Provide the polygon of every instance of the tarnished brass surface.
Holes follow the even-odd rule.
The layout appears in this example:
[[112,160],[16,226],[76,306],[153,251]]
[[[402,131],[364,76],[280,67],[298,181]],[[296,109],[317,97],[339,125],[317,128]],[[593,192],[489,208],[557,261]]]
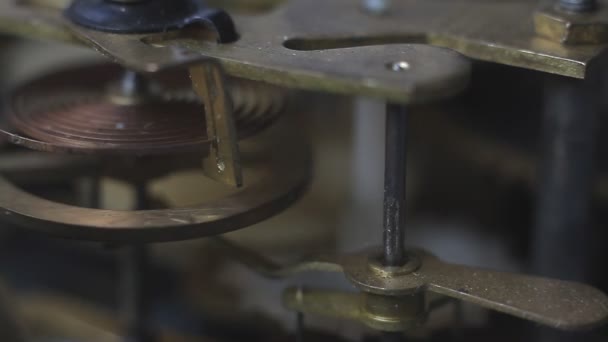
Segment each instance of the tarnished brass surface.
[[379,294],[396,295],[405,295],[423,291],[428,291],[470,302],[483,307],[561,329],[586,329],[605,323],[608,318],[608,297],[599,290],[584,284],[531,276],[493,271],[467,266],[445,263],[429,253],[418,251],[418,255],[421,259],[421,265],[419,269],[409,274],[390,277],[380,277],[369,267],[367,260],[377,254],[367,252],[347,257],[342,263],[345,274],[356,286],[363,290]]
[[[205,38],[201,28],[154,35],[121,35],[98,32],[78,27],[67,22],[61,16],[59,10],[33,6],[21,7],[6,3],[0,4],[0,30],[26,35],[30,34],[72,42],[81,40],[114,61],[134,70],[152,72],[179,65],[193,64],[210,57],[220,60],[226,71],[232,75],[293,87],[351,94],[357,94],[381,97],[400,102],[421,102],[439,99],[456,94],[467,86],[469,75],[469,62],[459,54],[444,49],[420,45],[373,46],[323,51],[298,51],[283,45],[293,46],[287,40],[305,38],[286,21],[285,14],[290,13],[301,20],[307,17],[296,8],[298,4],[294,1],[276,11],[265,14],[235,16],[241,37],[235,44],[218,44]],[[404,60],[410,67],[406,70],[393,70],[390,65]],[[343,13],[334,13],[330,21],[342,17]],[[318,14],[324,11],[312,8],[306,9]],[[354,22],[363,18],[353,17]],[[357,21],[356,26],[363,25]]]
[[541,7],[534,16],[534,23],[536,32],[540,35],[550,40],[563,44],[603,44],[608,43],[608,3],[601,0],[597,10],[583,13],[574,13],[561,10],[554,4],[548,3]]
[[[239,77],[262,81],[283,86],[338,93],[366,95],[385,98],[398,102],[424,102],[441,99],[457,94],[467,86],[470,74],[470,63],[456,52],[430,46],[406,44],[387,46],[373,46],[322,51],[296,51],[280,46],[281,53],[273,53],[272,49],[261,42],[247,42],[244,34],[238,42],[230,44],[219,44],[200,37],[203,33],[192,30],[181,33],[172,32],[154,35],[113,35],[69,25],[70,29],[85,42],[113,60],[131,69],[152,72],[182,65],[191,65],[203,62],[210,63],[209,57],[219,60],[227,73]],[[402,61],[407,63],[408,69],[395,70],[391,64]],[[257,35],[269,35],[263,32],[251,32]],[[262,45],[251,49],[252,44]]]
[[309,150],[297,146],[289,151],[297,154],[275,153],[267,151],[264,158],[260,157],[245,165],[254,179],[246,179],[246,186],[232,195],[211,202],[182,208],[134,211],[119,211],[83,208],[61,204],[36,197],[18,188],[4,178],[0,176],[0,203],[2,219],[10,221],[50,235],[83,240],[130,242],[148,242],[181,240],[224,233],[246,227],[266,219],[287,208],[302,195],[307,186],[310,176]]
[[367,293],[350,293],[338,291],[314,289],[289,288],[283,294],[283,303],[289,309],[301,312],[354,320],[358,321],[373,329],[381,331],[405,331],[421,325],[426,317],[424,294],[417,294],[408,296],[394,297],[378,295]]
[[[379,252],[374,250],[345,255],[326,256],[289,266],[282,270],[275,264],[260,257],[251,257],[251,253],[228,243],[230,255],[266,275],[279,276],[288,276],[305,271],[320,271],[343,272],[348,279],[362,291],[382,296],[393,296],[397,302],[399,297],[413,295],[424,292],[429,292],[469,302],[493,310],[564,330],[573,330],[588,329],[605,323],[608,319],[608,297],[596,288],[580,283],[495,271],[443,262],[436,257],[422,250],[409,251],[420,259],[414,262],[420,266],[410,268],[405,272],[388,272],[381,273],[369,262],[379,257]],[[343,302],[342,297],[335,300]]]
[[[222,45],[198,39],[198,35],[169,33],[153,36],[120,36],[95,32],[74,27],[62,19],[56,4],[43,8],[44,0],[36,0],[37,6],[17,6],[9,0],[0,4],[0,30],[9,33],[74,42],[80,38],[124,65],[137,66],[141,69],[155,70],[161,61],[173,60],[170,64],[180,64],[205,56],[218,58],[230,74],[294,87],[382,97],[401,102],[419,102],[455,93],[465,85],[468,73],[466,63],[453,54],[430,48],[403,44],[420,43],[452,49],[472,58],[584,79],[588,64],[602,53],[605,45],[566,46],[538,35],[533,22],[538,5],[535,1],[507,0],[503,1],[431,0],[395,1],[385,16],[375,16],[362,11],[358,3],[350,0],[291,0],[266,13],[233,15],[242,38],[234,44]],[[412,68],[406,73],[389,72],[384,66],[400,60],[408,62]],[[162,49],[157,46],[179,47],[175,49]],[[156,50],[145,48],[148,44],[156,46]],[[398,44],[389,46],[363,46],[384,44]]]
[[194,90],[204,104],[204,109],[208,136],[213,137],[208,156],[203,159],[203,168],[207,176],[233,186],[241,186],[243,182],[242,169],[236,131],[233,106],[223,72],[220,66],[214,63],[204,63],[190,68],[190,74]]
[[361,315],[361,297],[359,293],[350,293],[341,291],[325,290],[316,289],[312,290],[305,288],[289,288],[284,291],[282,298],[283,304],[287,309],[312,314],[328,316],[355,320],[359,320]]

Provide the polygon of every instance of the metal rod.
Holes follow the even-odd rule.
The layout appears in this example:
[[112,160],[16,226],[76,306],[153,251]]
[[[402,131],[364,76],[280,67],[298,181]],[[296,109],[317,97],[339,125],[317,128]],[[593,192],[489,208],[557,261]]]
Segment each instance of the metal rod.
[[383,240],[384,244],[383,253],[383,261],[386,266],[400,266],[406,263],[406,256],[404,243],[405,227],[405,201],[406,179],[406,135],[407,109],[401,105],[388,104],[386,110],[385,172],[384,191],[384,229]]
[[[127,329],[125,342],[150,342],[155,340],[148,327],[149,302],[146,293],[146,279],[148,263],[148,251],[145,244],[132,244],[124,247],[121,263],[122,298],[125,322]],[[148,200],[145,182],[140,184],[135,184],[136,195],[135,208],[139,210],[147,209],[148,205]]]
[[[533,241],[532,255],[534,272],[539,275],[583,282],[591,280],[594,251],[593,225],[590,221],[592,192],[595,164],[596,132],[596,123],[598,112],[596,89],[589,80],[583,81],[554,76],[548,76],[545,84],[543,129],[541,150],[542,154],[539,167],[537,209]],[[540,330],[537,341],[577,341],[551,330]]]
[[145,276],[147,264],[147,251],[144,245],[133,245],[124,247],[121,274],[123,290],[122,297],[125,323],[127,328],[126,337],[125,341],[132,342],[147,342],[152,340],[147,328],[147,302],[145,294]]
[[304,313],[300,311],[296,313],[296,342],[304,342]]

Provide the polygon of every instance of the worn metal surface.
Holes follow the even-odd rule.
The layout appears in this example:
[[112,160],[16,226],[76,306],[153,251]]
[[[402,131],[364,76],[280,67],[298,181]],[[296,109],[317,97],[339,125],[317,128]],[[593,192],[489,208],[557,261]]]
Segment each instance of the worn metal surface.
[[371,256],[367,252],[351,258],[342,264],[347,277],[361,289],[380,294],[404,295],[424,290],[463,300],[494,310],[561,329],[585,329],[604,323],[608,318],[608,297],[600,291],[590,286],[578,283],[524,275],[505,273],[464,266],[445,263],[425,252],[416,252],[421,261],[421,267],[412,273],[387,277],[379,277],[377,272],[370,269],[366,261]]
[[[244,43],[245,37],[233,44],[221,45],[201,38],[198,31],[181,33],[172,32],[148,36],[109,35],[104,33],[71,26],[72,30],[82,39],[99,51],[121,64],[133,69],[152,72],[157,70],[207,61],[206,56],[219,59],[227,73],[236,76],[291,87],[339,93],[366,95],[392,99],[396,102],[424,102],[448,97],[458,93],[467,86],[470,70],[470,62],[456,53],[445,49],[421,45],[376,46],[304,52],[292,51],[282,46],[283,54],[274,53],[265,45],[233,52],[238,56],[232,57],[224,53]],[[412,66],[407,72],[397,72],[386,66],[398,61],[405,61]]]
[[405,241],[406,179],[407,144],[407,107],[400,105],[394,105],[388,104],[386,110],[385,166],[383,216],[383,264],[387,266],[400,266],[406,263]]
[[[369,54],[377,54],[376,65],[394,62],[395,47],[327,50],[331,48],[389,44],[423,43],[452,49],[472,58],[547,72],[582,78],[589,62],[600,54],[604,47],[600,45],[571,48],[538,37],[534,30],[533,17],[537,7],[537,2],[516,0],[502,1],[473,1],[467,0],[445,1],[394,1],[389,12],[383,16],[368,15],[350,0],[325,1],[321,0],[292,0],[276,11],[260,17],[234,17],[242,36],[240,40],[229,47],[191,42],[185,45],[212,57],[216,57],[224,61],[228,70],[247,71],[251,76],[262,77],[261,70],[248,70],[255,66],[267,73],[278,69],[289,70],[292,75],[301,76],[305,70],[321,72],[329,79],[336,74],[335,70],[346,71],[354,78],[362,76],[373,76],[371,68],[365,71],[358,67],[359,61]],[[416,56],[408,56],[406,52],[401,52],[404,60],[412,59],[413,72],[417,67]],[[232,65],[232,61],[240,61],[242,65]]]
[[[205,153],[213,141],[221,139],[227,144],[236,144],[236,137],[216,136],[222,132],[214,130],[207,134],[206,127],[211,117],[206,118],[203,104],[189,88],[189,80],[184,74],[182,78],[172,73],[151,78],[149,82],[156,90],[132,90],[136,93],[123,94],[129,89],[120,89],[120,98],[110,85],[120,78],[123,71],[115,65],[95,64],[55,72],[24,84],[13,92],[6,117],[23,137],[12,130],[0,130],[0,134],[15,144],[42,151],[116,155],[121,154],[141,155],[191,151]],[[284,109],[287,95],[284,91],[268,85],[244,80],[231,79],[228,88],[228,95],[234,104],[234,113],[240,139],[251,136],[274,122]],[[229,159],[225,155],[226,165]]]
[[410,263],[415,263],[415,268],[406,265],[401,268],[389,267],[382,269],[372,267],[370,262],[381,258],[381,250],[371,250],[353,254],[343,255],[325,256],[282,268],[267,260],[232,244],[228,244],[230,255],[265,275],[277,277],[291,276],[300,272],[310,271],[343,272],[348,279],[362,291],[379,295],[398,297],[411,295],[425,291],[465,301],[490,309],[556,328],[566,330],[588,329],[605,323],[608,319],[608,298],[605,294],[593,287],[579,283],[525,275],[501,272],[443,262],[436,257],[422,250],[410,251]]
[[536,32],[541,36],[555,42],[568,45],[585,44],[603,44],[608,43],[608,9],[605,5],[605,3],[596,10],[583,13],[576,13],[560,10],[555,4],[545,3],[537,12],[534,16],[534,23]]
[[[382,16],[369,15],[350,0],[291,0],[271,11],[254,15],[242,14],[233,16],[242,39],[228,46],[197,40],[195,35],[170,33],[154,37],[110,35],[72,28],[62,20],[57,9],[58,3],[52,4],[46,8],[39,6],[19,7],[8,1],[0,3],[0,29],[6,32],[75,42],[78,36],[126,65],[138,65],[141,69],[154,70],[164,61],[171,59],[178,64],[205,56],[218,58],[230,74],[302,88],[385,97],[402,102],[422,101],[455,93],[466,84],[466,63],[453,54],[430,48],[402,45],[348,48],[363,45],[422,43],[449,48],[473,58],[568,76],[583,78],[590,62],[601,54],[605,45],[568,46],[537,36],[533,22],[538,5],[533,1],[511,0],[507,1],[439,0],[398,1],[392,4],[390,12]],[[408,74],[394,74],[383,68],[386,64],[402,59],[411,63],[412,69]],[[146,48],[146,43],[153,40],[155,46],[178,46],[182,48],[172,49]],[[179,56],[184,48],[190,53],[189,57]],[[429,62],[440,59],[436,65],[427,67]],[[125,58],[129,54],[140,58]]]
[[[242,38],[237,42],[232,44],[218,44],[205,38],[201,28],[154,35],[126,35],[110,34],[86,29],[64,22],[57,9],[42,8],[38,6],[18,7],[3,2],[1,9],[0,30],[25,34],[44,35],[73,42],[76,37],[113,60],[133,70],[153,72],[165,68],[199,62],[207,56],[219,59],[228,73],[250,79],[260,80],[287,86],[352,94],[358,94],[390,98],[398,102],[423,102],[456,94],[466,86],[469,74],[469,63],[460,55],[448,50],[427,46],[410,45],[374,46],[324,51],[299,51],[282,45],[292,46],[294,41],[287,43],[286,39],[300,37],[299,30],[290,33],[295,26],[286,23],[286,11],[292,16],[297,12],[296,20],[305,18],[297,7],[288,11],[281,10],[254,16],[238,15],[237,26]],[[397,73],[386,67],[388,63],[406,60],[412,66],[407,73]],[[366,21],[365,16],[352,18],[351,22],[361,20]],[[305,10],[323,13],[313,6]],[[334,13],[333,18],[342,17],[343,13]],[[328,9],[336,11],[332,4]]]
[[[0,178],[0,203],[2,219],[10,221],[50,235],[76,239],[103,241],[130,242],[174,241],[219,234],[243,228],[259,222],[277,214],[291,205],[302,195],[307,186],[310,176],[309,151],[301,146],[293,145],[288,140],[283,140],[281,145],[244,165],[251,173],[251,179],[246,177],[245,187],[233,194],[214,201],[193,206],[171,209],[124,211],[90,209],[61,204],[36,197],[18,188],[4,178]],[[280,150],[289,147],[289,151]]]
[[190,67],[190,74],[194,90],[201,99],[204,104],[207,131],[207,135],[214,138],[209,148],[209,154],[203,160],[203,168],[207,176],[233,186],[241,186],[243,182],[242,169],[236,131],[233,105],[228,93],[228,89],[223,72],[220,65],[209,63]]
[[407,296],[393,297],[364,293],[350,293],[330,290],[289,288],[283,294],[283,304],[289,309],[306,313],[355,320],[373,329],[381,331],[405,331],[416,327],[422,324],[426,318],[425,305],[425,299],[423,294],[418,294]]

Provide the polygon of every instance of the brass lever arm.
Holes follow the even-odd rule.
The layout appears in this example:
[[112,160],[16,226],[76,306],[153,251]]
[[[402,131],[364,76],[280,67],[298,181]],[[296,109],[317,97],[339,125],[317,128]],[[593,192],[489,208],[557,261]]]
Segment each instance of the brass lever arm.
[[[579,283],[511,273],[500,272],[443,262],[429,253],[419,250],[410,252],[409,263],[402,267],[396,268],[383,268],[377,260],[379,254],[375,250],[339,256],[328,256],[282,267],[252,252],[237,246],[224,239],[218,239],[227,249],[232,256],[261,274],[275,278],[288,277],[305,271],[319,271],[342,272],[357,287],[366,294],[373,294],[397,303],[406,298],[429,292],[435,293],[479,305],[483,307],[563,330],[574,330],[589,329],[605,323],[608,319],[608,297],[596,288]],[[345,299],[351,300],[353,296],[327,294],[321,297],[328,299],[327,305],[334,309],[348,307],[352,304],[344,304]],[[354,317],[353,313],[343,313],[342,316]],[[335,307],[332,303],[343,303]],[[325,308],[325,312],[336,313]]]

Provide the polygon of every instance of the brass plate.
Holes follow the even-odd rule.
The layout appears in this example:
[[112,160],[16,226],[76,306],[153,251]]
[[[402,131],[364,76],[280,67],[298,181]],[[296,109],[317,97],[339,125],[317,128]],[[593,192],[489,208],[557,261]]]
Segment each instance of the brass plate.
[[[533,20],[538,5],[535,1],[512,0],[488,1],[466,0],[409,0],[393,1],[391,9],[384,16],[370,15],[351,0],[290,0],[273,11],[255,14],[234,14],[241,40],[231,45],[220,45],[200,39],[197,35],[168,33],[160,36],[112,35],[72,27],[61,18],[60,8],[65,1],[49,0],[35,0],[36,6],[17,6],[11,2],[0,3],[0,30],[25,35],[74,42],[78,36],[108,54],[132,53],[142,58],[131,60],[115,58],[119,63],[137,64],[143,69],[153,69],[158,56],[172,56],[167,51],[186,51],[189,56],[181,61],[203,56],[219,58],[229,74],[293,87],[383,97],[402,102],[418,102],[454,94],[466,84],[467,64],[452,55],[448,57],[441,50],[406,44],[418,43],[453,49],[472,58],[584,79],[589,63],[604,51],[605,44],[574,46],[565,46],[536,35]],[[396,73],[384,68],[385,64],[405,59],[411,66],[410,72]],[[137,41],[156,46],[180,46],[177,50],[160,49],[151,55]],[[113,40],[121,49],[105,49]]]
[[[371,46],[321,51],[298,51],[283,46],[287,39],[301,37],[297,32],[290,33],[281,16],[282,10],[260,15],[235,17],[242,39],[234,44],[220,45],[202,38],[202,34],[188,30],[152,35],[121,35],[99,32],[72,25],[63,19],[59,10],[51,8],[30,7],[1,4],[0,11],[0,30],[31,36],[45,37],[71,42],[77,41],[76,37],[116,62],[134,70],[152,72],[171,67],[189,65],[212,58],[219,60],[228,74],[285,86],[315,90],[380,97],[403,103],[431,101],[455,95],[467,86],[470,72],[470,63],[459,54],[449,50],[430,46],[405,44],[382,46]],[[394,70],[391,65],[396,62],[406,62],[409,67]]]

